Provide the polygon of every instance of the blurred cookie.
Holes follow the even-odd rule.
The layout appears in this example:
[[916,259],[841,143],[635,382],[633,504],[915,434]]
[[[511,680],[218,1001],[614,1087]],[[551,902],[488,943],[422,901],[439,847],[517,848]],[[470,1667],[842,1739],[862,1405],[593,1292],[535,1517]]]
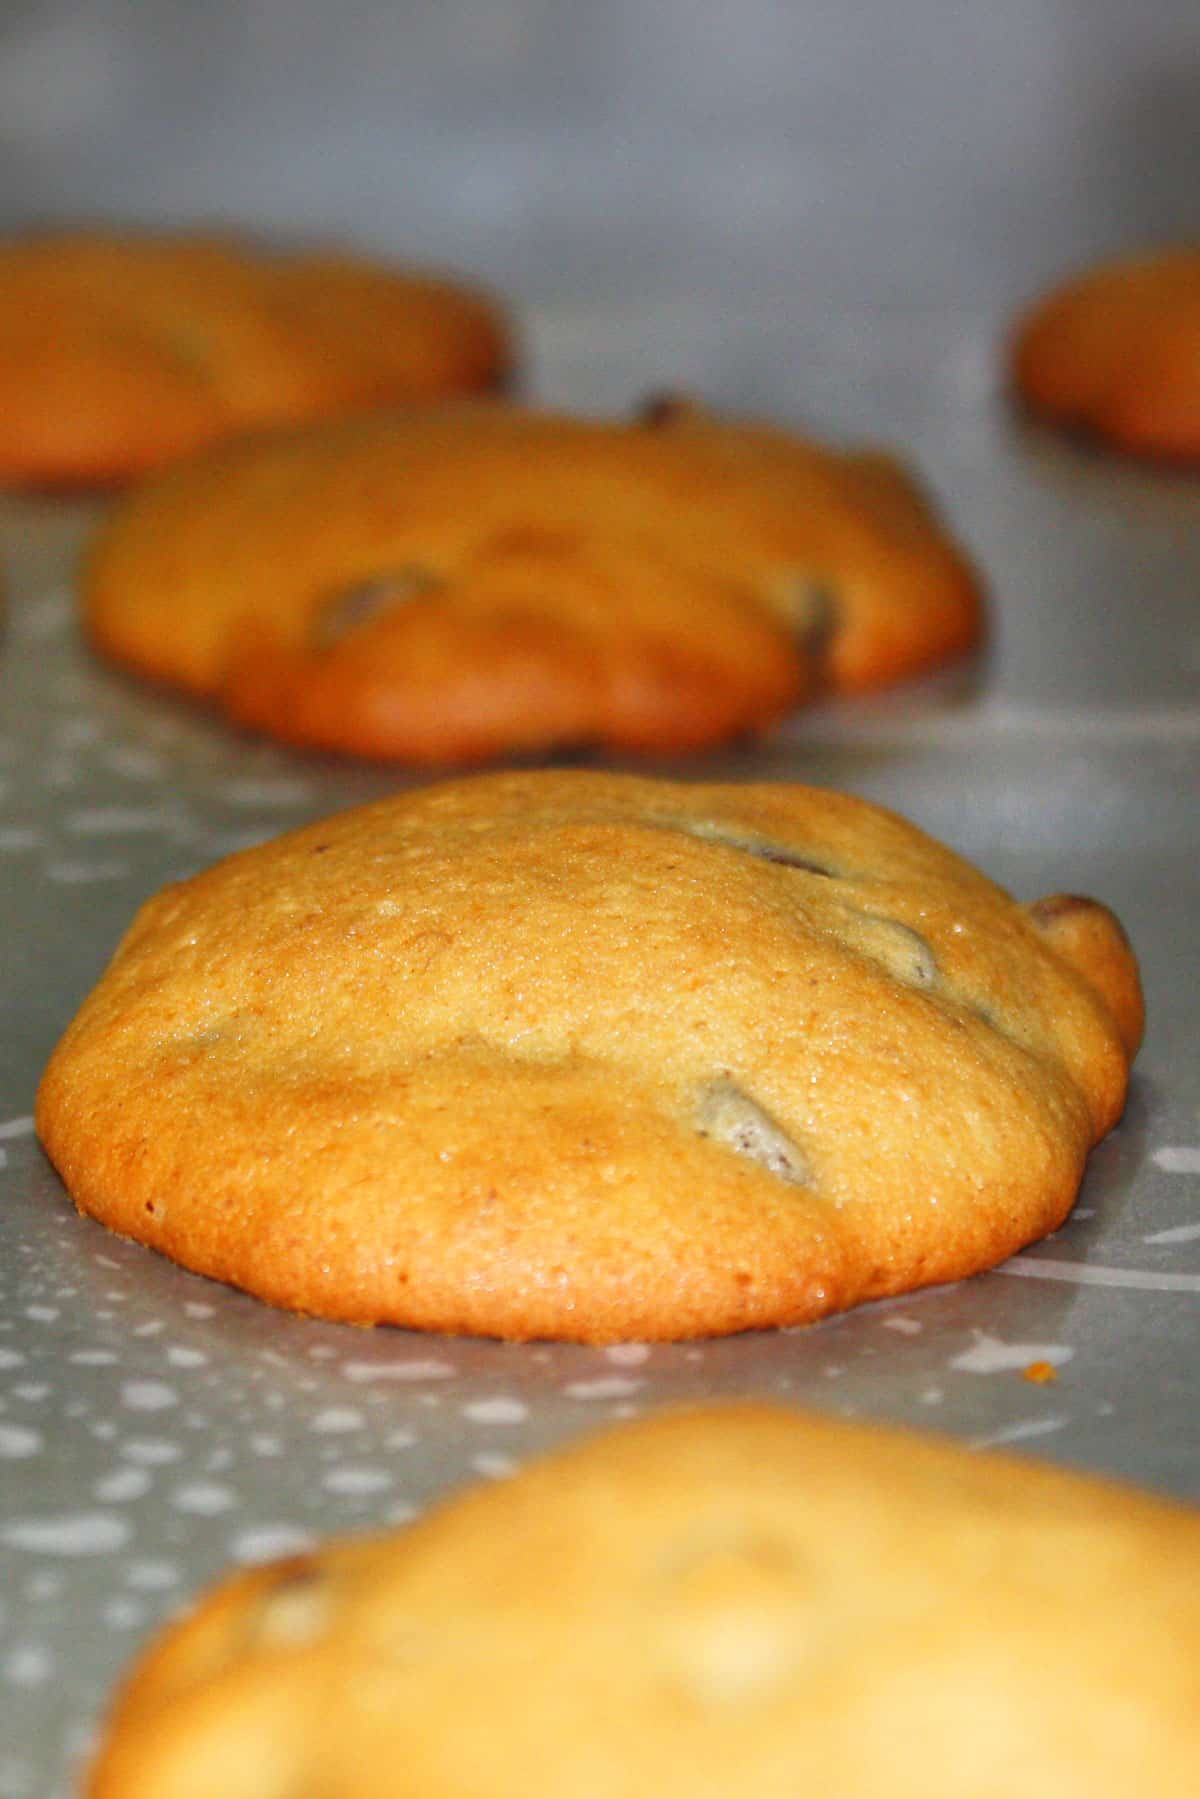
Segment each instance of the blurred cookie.
[[1056,423],[1089,431],[1123,450],[1149,456],[1184,459],[1200,458],[1200,248],[1166,250],[1099,266],[1056,289],[1034,306],[1017,330],[1011,356],[1018,391],[1033,411]]
[[236,240],[201,236],[125,236],[80,232],[12,239],[0,244],[0,482],[16,485],[91,485],[122,480],[197,447],[243,430],[494,386],[511,357],[506,323],[493,301],[459,286],[347,255],[274,253]]
[[508,1480],[448,1501],[406,1531],[341,1543],[229,1578],[144,1653],[115,1709],[88,1790],[91,1799],[254,1799],[311,1792],[332,1799],[576,1798],[789,1799],[820,1793],[850,1799],[1193,1799],[1200,1774],[1200,1514],[1144,1493],[919,1436],[747,1403],[660,1414],[551,1455]]
[[799,1323],[868,1299],[984,1269],[1061,1222],[1075,1197],[1089,1148],[1119,1116],[1142,1023],[1136,964],[1116,920],[1095,902],[1071,898],[1024,909],[956,856],[897,817],[850,796],[793,786],[696,786],[577,771],[465,779],[387,798],[238,855],[150,900],[51,1059],[37,1102],[40,1135],[78,1206],[115,1230],[273,1303],[330,1318],[515,1338],[664,1339]]
[[302,744],[421,763],[475,759],[582,742],[635,751],[685,750],[770,724],[817,687],[857,690],[909,676],[968,650],[981,633],[979,588],[969,567],[898,466],[877,455],[840,455],[766,428],[717,421],[690,407],[662,404],[635,425],[601,424],[489,406],[446,408],[281,435],[194,460],[131,495],[102,529],[86,569],[86,624],[97,648],[142,672],[218,702],[239,722]]

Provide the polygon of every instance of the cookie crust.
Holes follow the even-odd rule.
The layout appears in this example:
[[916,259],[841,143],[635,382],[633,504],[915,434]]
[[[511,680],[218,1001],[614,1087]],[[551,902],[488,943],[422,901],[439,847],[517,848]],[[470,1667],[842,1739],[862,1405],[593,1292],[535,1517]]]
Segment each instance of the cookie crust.
[[393,1799],[399,1767],[411,1799],[518,1799],[533,1791],[598,1799],[723,1799],[735,1791],[771,1799],[825,1791],[855,1799],[1126,1799],[1135,1792],[1190,1799],[1200,1763],[1200,1515],[1147,1494],[914,1434],[744,1403],[657,1415],[560,1451],[504,1482],[451,1499],[402,1533],[341,1543],[227,1580],[145,1654],[118,1702],[88,1789],[90,1799],[253,1799],[311,1790],[338,1799]]
[[[1094,903],[1066,946],[980,873],[894,815],[847,796],[794,786],[705,787],[575,771],[453,781],[357,809],[232,858],[149,901],[53,1056],[38,1093],[38,1128],[79,1209],[193,1268],[289,1308],[337,1319],[515,1338],[667,1339],[801,1323],[861,1301],[985,1269],[1061,1222],[1074,1200],[1088,1149],[1118,1118],[1141,1022],[1135,960],[1114,918]],[[1111,967],[1122,969],[1123,1017],[1113,1011]]]
[[133,494],[100,531],[85,568],[84,615],[93,645],[111,658],[222,706],[236,722],[299,744],[415,763],[466,762],[569,744],[599,744],[622,751],[685,751],[768,726],[817,691],[861,691],[913,676],[969,651],[982,633],[980,582],[901,467],[876,454],[836,454],[773,429],[721,421],[688,407],[620,426],[476,403],[288,434],[195,460]]
[[463,284],[332,251],[282,252],[220,236],[47,233],[0,242],[0,484],[82,487],[119,483],[202,446],[246,430],[493,387],[506,376],[513,354],[510,329],[497,302]]

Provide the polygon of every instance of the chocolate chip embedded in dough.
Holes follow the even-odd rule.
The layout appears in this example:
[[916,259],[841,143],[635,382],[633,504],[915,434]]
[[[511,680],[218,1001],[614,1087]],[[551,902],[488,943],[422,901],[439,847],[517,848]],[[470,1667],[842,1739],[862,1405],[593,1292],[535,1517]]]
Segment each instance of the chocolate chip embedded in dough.
[[840,612],[839,598],[835,585],[827,578],[810,574],[797,574],[787,582],[783,597],[783,609],[805,654],[819,662],[825,655],[839,624]]
[[1081,895],[1063,893],[1046,896],[1032,903],[1028,908],[1029,914],[1041,930],[1050,932],[1062,920],[1078,917],[1085,914],[1105,914],[1117,924],[1111,913],[1097,901]]
[[881,962],[896,979],[912,986],[928,988],[936,985],[938,977],[937,961],[929,944],[919,932],[897,920],[867,914],[862,921],[867,928],[862,947],[877,960]]
[[1113,913],[1100,902],[1075,894],[1054,894],[1037,900],[1026,909],[1029,917],[1047,945],[1059,956],[1072,965],[1107,1007],[1117,1026],[1125,1049],[1132,1055],[1140,1044],[1144,1027],[1144,1005],[1136,959],[1124,929]]
[[835,871],[785,846],[769,843],[739,843],[734,846],[765,861],[778,865],[796,869],[823,878],[836,878]]
[[651,429],[674,425],[703,415],[705,408],[695,399],[684,391],[667,389],[653,392],[644,397],[635,413],[636,422]]
[[371,622],[384,612],[406,604],[441,584],[441,578],[433,571],[415,564],[391,572],[356,581],[340,589],[322,603],[315,616],[312,628],[312,643],[319,650],[328,650],[337,646],[347,635]]
[[732,1081],[723,1076],[706,1089],[699,1103],[697,1122],[699,1133],[756,1162],[781,1179],[800,1185],[810,1184],[811,1175],[806,1158],[800,1149],[771,1116]]
[[262,1597],[253,1621],[253,1638],[256,1647],[283,1648],[300,1648],[314,1641],[324,1633],[333,1616],[333,1587],[328,1574],[314,1558],[301,1558],[285,1565],[276,1582]]
[[834,879],[838,877],[836,870],[800,851],[770,840],[745,837],[734,833],[717,824],[684,820],[678,822],[678,828],[693,836],[780,866],[792,868],[818,877]]

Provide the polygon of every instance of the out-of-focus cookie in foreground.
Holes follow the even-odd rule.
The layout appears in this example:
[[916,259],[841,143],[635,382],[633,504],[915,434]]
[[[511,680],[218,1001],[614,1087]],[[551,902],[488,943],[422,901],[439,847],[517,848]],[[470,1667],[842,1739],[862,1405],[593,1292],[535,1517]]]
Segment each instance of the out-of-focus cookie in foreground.
[[460,284],[345,253],[276,251],[220,236],[130,234],[78,231],[35,235],[0,242],[0,482],[12,486],[86,487],[122,481],[189,451],[244,430],[492,387],[506,374],[513,356],[510,329],[496,301]]
[[275,1799],[308,1792],[335,1799],[646,1799],[793,1799],[810,1793],[869,1799],[1193,1799],[1200,1786],[1200,1514],[1135,1491],[922,1437],[749,1403],[657,1415],[556,1453],[508,1480],[445,1502],[414,1526],[235,1575],[147,1652],[119,1699],[88,1789],[91,1799]]
[[800,1323],[865,1300],[983,1270],[1061,1223],[1074,1201],[1089,1149],[1118,1119],[1143,1021],[1136,961],[1114,916],[1092,900],[1060,895],[1027,908],[901,818],[852,797],[793,785],[701,786],[577,771],[478,776],[393,796],[238,855],[149,901],[54,1054],[38,1093],[38,1130],[77,1205],[115,1230],[271,1302],[325,1317],[515,1338],[668,1339]]
[[982,636],[980,582],[901,466],[878,454],[835,453],[771,428],[718,420],[692,405],[663,401],[627,426],[543,415],[496,405],[439,408],[280,435],[190,461],[131,495],[101,529],[85,569],[84,616],[92,644],[121,663],[222,706],[236,722],[301,744],[417,763],[464,762],[579,743],[630,752],[686,751],[769,726],[817,691],[860,691],[915,675],[968,652]]
[[1035,303],[1018,325],[1010,352],[1017,391],[1033,412],[1058,425],[1087,432],[1124,451],[1154,458],[1200,461],[1200,246],[1167,249],[1107,263],[1076,276]]

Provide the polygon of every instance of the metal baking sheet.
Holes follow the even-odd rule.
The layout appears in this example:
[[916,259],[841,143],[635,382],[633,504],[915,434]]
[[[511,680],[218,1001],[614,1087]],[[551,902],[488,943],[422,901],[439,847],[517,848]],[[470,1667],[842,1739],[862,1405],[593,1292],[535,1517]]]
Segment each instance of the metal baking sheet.
[[[142,1639],[224,1565],[298,1547],[319,1535],[402,1520],[462,1481],[502,1477],[531,1452],[582,1430],[674,1398],[753,1392],[847,1414],[921,1423],[963,1439],[1133,1478],[1176,1495],[1200,1496],[1193,1374],[1200,1313],[1200,1076],[1195,1031],[1195,921],[1200,893],[1200,481],[1127,466],[1028,430],[1011,417],[996,384],[998,319],[982,311],[805,311],[793,297],[731,316],[705,305],[542,309],[530,322],[533,386],[544,401],[621,412],[644,388],[671,383],[840,438],[901,441],[989,572],[994,643],[981,664],[877,701],[805,711],[762,744],[659,768],[687,777],[800,779],[844,787],[898,808],[969,855],[1025,899],[1062,888],[1097,894],[1125,919],[1144,963],[1150,1025],[1125,1122],[1095,1154],[1077,1212],[1058,1234],[991,1275],[864,1309],[812,1329],[669,1347],[513,1346],[303,1322],[184,1272],[76,1217],[31,1133],[32,1096],[43,1061],[143,896],[231,850],[396,786],[402,774],[276,749],[91,661],[73,625],[72,568],[96,507],[14,499],[0,503],[8,614],[0,645],[0,861],[4,1020],[0,1059],[0,1799],[65,1795],[106,1695]],[[1054,1363],[1055,1381],[1033,1385],[1022,1372],[1035,1359]]]

